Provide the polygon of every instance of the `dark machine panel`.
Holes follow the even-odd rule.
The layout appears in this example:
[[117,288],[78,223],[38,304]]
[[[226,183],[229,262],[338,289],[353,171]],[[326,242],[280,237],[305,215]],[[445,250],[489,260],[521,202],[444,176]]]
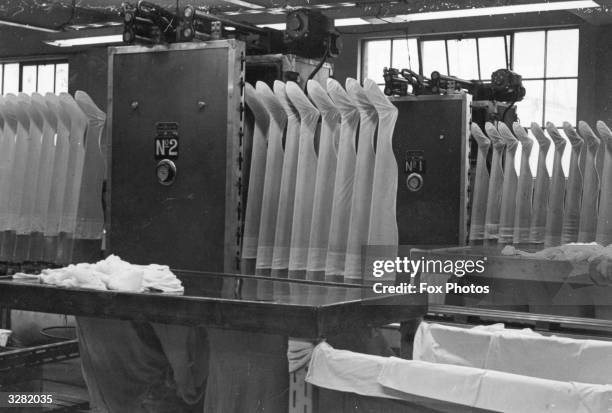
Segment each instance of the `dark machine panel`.
[[466,242],[467,166],[467,155],[466,143],[469,136],[467,129],[469,98],[463,94],[442,96],[410,96],[392,99],[399,111],[393,139],[394,151],[398,162],[399,176],[397,203],[397,215],[399,230],[399,243],[405,245],[440,245],[444,244],[461,245]]
[[110,214],[109,251],[133,263],[161,262],[175,268],[212,271],[232,271],[238,246],[236,241],[239,222],[240,133],[242,121],[242,97],[243,43],[223,40],[204,44],[161,46],[150,48],[135,46],[111,48],[109,54],[109,102],[111,145],[109,152],[110,166]]

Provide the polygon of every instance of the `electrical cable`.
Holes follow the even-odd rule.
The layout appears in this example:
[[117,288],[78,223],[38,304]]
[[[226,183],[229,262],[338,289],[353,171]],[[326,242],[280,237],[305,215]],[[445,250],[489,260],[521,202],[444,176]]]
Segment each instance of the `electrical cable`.
[[325,52],[323,56],[317,65],[310,74],[306,81],[304,85],[304,91],[307,96],[307,87],[306,87],[309,80],[313,79],[314,77],[319,71],[322,67],[326,61],[328,57],[330,52],[329,47],[328,47]]

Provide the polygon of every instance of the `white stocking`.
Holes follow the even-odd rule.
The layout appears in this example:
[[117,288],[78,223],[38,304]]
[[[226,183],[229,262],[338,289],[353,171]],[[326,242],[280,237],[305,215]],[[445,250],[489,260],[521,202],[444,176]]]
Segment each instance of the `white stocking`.
[[550,145],[550,139],[546,137],[543,131],[536,122],[531,124],[531,130],[539,144],[538,160],[537,167],[536,178],[534,186],[533,207],[531,218],[529,239],[531,243],[538,244],[542,244],[544,240],[547,206],[549,195],[550,179],[550,175],[546,165],[546,160]]
[[597,154],[600,144],[600,140],[586,122],[579,121],[579,131],[585,142],[586,150],[586,157],[584,171],[582,201],[580,212],[580,223],[578,237],[578,242],[595,242],[597,219],[597,214],[599,190],[599,176],[596,163]]
[[325,272],[325,264],[329,240],[335,177],[338,153],[337,144],[340,131],[340,113],[323,87],[316,80],[309,80],[307,86],[308,94],[319,111],[322,119],[319,147],[315,189],[307,268],[307,279],[323,280]]
[[554,156],[550,192],[547,209],[544,245],[546,247],[557,246],[561,245],[564,210],[564,201],[566,181],[562,166],[562,159],[566,144],[566,139],[562,137],[554,124],[548,122],[546,128],[554,144]]
[[289,278],[305,279],[308,255],[314,200],[317,164],[317,155],[315,151],[314,140],[320,115],[319,112],[296,83],[287,81],[286,92],[293,105],[298,111],[300,118],[299,144],[297,170],[295,188],[295,198],[292,223],[289,264]]
[[328,93],[341,114],[340,137],[338,147],[338,156],[333,197],[329,235],[329,243],[326,261],[326,271],[325,276],[327,281],[343,281],[351,208],[352,203],[356,158],[355,140],[360,118],[359,112],[342,86],[335,79],[328,79],[327,83]]
[[276,95],[272,91],[264,82],[259,81],[256,85],[256,90],[269,115],[270,120],[267,139],[267,149],[262,202],[257,251],[256,270],[259,275],[268,275],[271,268],[278,210],[284,154],[282,144],[283,133],[287,122],[287,115]]
[[274,92],[278,99],[281,103],[287,115],[287,128],[285,138],[285,147],[280,190],[272,264],[272,272],[277,276],[287,276],[289,264],[290,249],[296,182],[299,144],[300,119],[296,108],[292,104],[287,95],[285,84],[279,81],[274,81]]
[[362,278],[361,251],[368,239],[370,208],[371,208],[375,159],[373,141],[378,121],[378,116],[375,108],[369,100],[365,92],[356,79],[348,78],[346,82],[346,89],[353,102],[360,112],[360,125],[352,203],[347,246],[347,250],[344,279],[359,283]]
[[518,141],[507,126],[500,122],[498,125],[498,130],[506,143],[505,161],[504,168],[504,180],[502,190],[502,199],[500,217],[499,242],[505,244],[513,243],[515,213],[516,209],[516,199],[518,183],[518,178],[514,164],[516,152],[518,145]]

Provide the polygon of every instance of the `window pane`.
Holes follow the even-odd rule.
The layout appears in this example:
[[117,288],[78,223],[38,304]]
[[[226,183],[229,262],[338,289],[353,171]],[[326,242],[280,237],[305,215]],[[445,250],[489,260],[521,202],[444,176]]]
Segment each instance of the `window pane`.
[[391,54],[391,40],[374,40],[372,41],[366,41],[365,46],[363,67],[364,69],[363,78],[369,78],[373,80],[377,83],[384,83],[383,76],[383,69],[390,66]]
[[54,92],[54,81],[55,75],[54,70],[55,64],[48,64],[44,65],[38,65],[38,81],[37,92],[43,94],[49,92]]
[[547,57],[547,77],[555,77],[578,76],[578,49],[579,33],[578,29],[570,29],[568,30],[552,30],[548,32]]
[[517,103],[517,114],[522,125],[530,125],[532,121],[542,125],[543,109],[543,85],[544,81],[523,81],[524,86],[526,89],[526,96],[522,101]]
[[392,67],[400,69],[407,68],[419,73],[418,45],[416,39],[393,39],[393,46]]
[[56,65],[55,93],[59,94],[63,92],[68,92],[68,63],[61,63]]
[[26,65],[22,67],[22,86],[21,91],[28,94],[36,91],[37,65]]
[[514,34],[514,71],[526,78],[540,78],[544,77],[544,42],[545,36],[544,31],[537,31],[533,32],[519,32]]
[[478,70],[478,63],[476,45],[476,39],[456,39],[447,41],[450,75],[468,80],[475,79],[479,79]]
[[433,71],[437,71],[448,76],[447,70],[446,55],[445,40],[439,40],[437,41],[426,41],[422,42],[422,53],[423,75],[429,77]]
[[19,92],[19,64],[15,63],[5,64],[4,67],[3,93],[15,93]]
[[576,120],[577,92],[577,79],[564,79],[562,80],[547,80],[546,87],[545,116],[546,120],[554,123],[555,125],[560,126],[565,121],[574,124]]
[[507,67],[504,37],[486,37],[478,39],[479,47],[480,67],[482,80],[490,80],[492,73],[496,70]]

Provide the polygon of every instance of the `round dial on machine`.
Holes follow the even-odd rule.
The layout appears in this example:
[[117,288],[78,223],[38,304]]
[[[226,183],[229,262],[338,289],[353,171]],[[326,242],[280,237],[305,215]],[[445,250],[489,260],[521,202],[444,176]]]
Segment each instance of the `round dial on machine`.
[[174,182],[176,175],[176,166],[173,161],[166,159],[162,159],[164,160],[159,161],[156,167],[156,173],[159,183],[166,186],[170,185]]
[[406,184],[408,189],[413,192],[417,192],[418,191],[422,188],[423,184],[423,178],[420,174],[416,173],[412,173],[407,177],[406,182]]

